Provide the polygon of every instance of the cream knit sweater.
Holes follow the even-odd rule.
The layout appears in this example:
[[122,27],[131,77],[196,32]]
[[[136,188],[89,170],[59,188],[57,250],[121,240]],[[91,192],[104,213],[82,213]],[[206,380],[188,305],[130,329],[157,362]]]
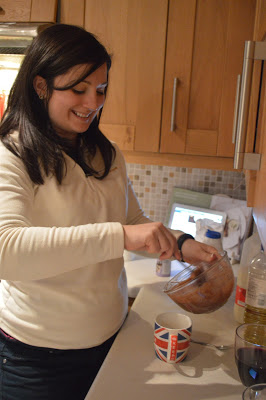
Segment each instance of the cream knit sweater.
[[[127,311],[127,284],[123,261],[124,240],[122,224],[133,224],[149,222],[141,209],[128,180],[124,160],[118,148],[116,158],[108,176],[102,181],[84,175],[83,171],[71,158],[66,155],[67,174],[60,186],[53,175],[45,179],[44,185],[34,185],[30,179],[21,160],[15,156],[0,143],[0,280],[0,328],[19,340],[30,345],[66,349],[86,348],[101,344],[118,330],[124,321]],[[98,167],[103,164],[99,153],[94,161]]]

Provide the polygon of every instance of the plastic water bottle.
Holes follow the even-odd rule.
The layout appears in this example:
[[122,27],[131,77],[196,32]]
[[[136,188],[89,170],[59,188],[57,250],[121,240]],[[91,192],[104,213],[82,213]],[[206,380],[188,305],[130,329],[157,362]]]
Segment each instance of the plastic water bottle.
[[252,261],[249,266],[248,275],[248,283],[246,297],[246,302],[244,316],[244,323],[255,323],[262,324],[266,325],[266,256],[262,247],[260,252]]
[[219,253],[222,253],[223,251],[222,241],[221,234],[220,232],[215,231],[208,229],[207,228],[203,242],[204,243],[214,247],[218,250]]

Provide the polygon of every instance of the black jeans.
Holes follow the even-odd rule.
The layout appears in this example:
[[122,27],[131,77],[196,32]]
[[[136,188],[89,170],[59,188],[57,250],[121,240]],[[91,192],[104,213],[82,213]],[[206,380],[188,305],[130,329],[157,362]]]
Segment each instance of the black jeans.
[[102,364],[115,338],[116,334],[101,345],[89,349],[73,350],[60,350],[31,346],[14,340],[7,337],[0,331],[0,400],[84,400],[88,391]]

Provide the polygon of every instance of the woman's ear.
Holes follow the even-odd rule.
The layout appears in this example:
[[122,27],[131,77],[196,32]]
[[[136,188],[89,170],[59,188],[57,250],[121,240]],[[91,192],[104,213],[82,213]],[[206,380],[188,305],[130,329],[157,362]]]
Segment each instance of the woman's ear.
[[42,77],[38,75],[34,77],[33,84],[33,85],[36,92],[40,99],[43,100],[46,96],[47,91],[47,87],[46,80]]

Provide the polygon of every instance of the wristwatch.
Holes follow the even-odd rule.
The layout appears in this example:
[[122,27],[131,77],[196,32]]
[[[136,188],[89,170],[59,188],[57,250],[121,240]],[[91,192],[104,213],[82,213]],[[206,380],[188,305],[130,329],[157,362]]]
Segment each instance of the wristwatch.
[[183,258],[182,250],[182,246],[184,242],[188,239],[192,239],[195,240],[193,236],[189,234],[182,234],[177,240],[178,249],[179,249],[181,256],[181,260],[179,261],[184,262],[185,262]]

